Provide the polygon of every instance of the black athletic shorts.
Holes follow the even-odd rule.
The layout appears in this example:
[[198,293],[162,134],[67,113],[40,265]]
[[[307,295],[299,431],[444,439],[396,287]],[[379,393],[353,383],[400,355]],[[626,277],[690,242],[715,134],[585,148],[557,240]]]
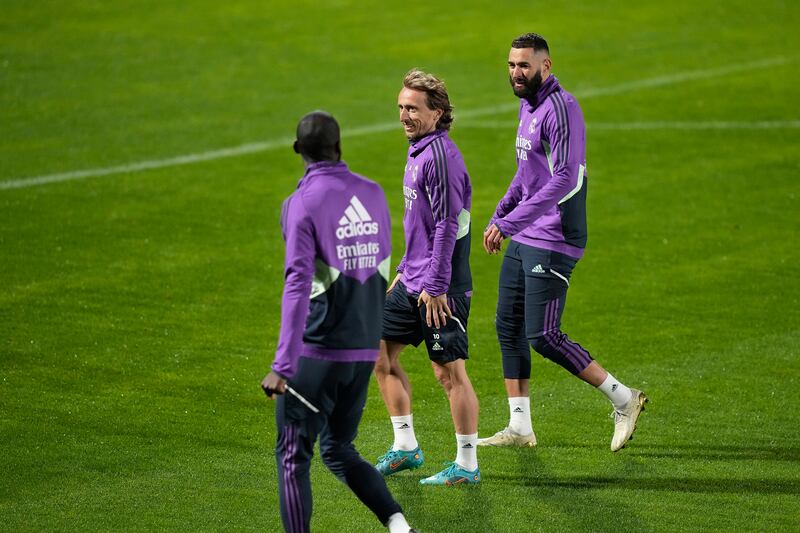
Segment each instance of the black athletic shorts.
[[437,362],[450,362],[455,360],[468,358],[468,342],[467,327],[470,305],[470,297],[463,295],[448,295],[447,300],[453,316],[446,319],[446,323],[443,328],[428,327],[426,323],[426,305],[417,306],[417,297],[409,294],[403,283],[398,282],[387,297],[384,308],[382,340],[417,346],[424,340],[426,345],[430,360]]

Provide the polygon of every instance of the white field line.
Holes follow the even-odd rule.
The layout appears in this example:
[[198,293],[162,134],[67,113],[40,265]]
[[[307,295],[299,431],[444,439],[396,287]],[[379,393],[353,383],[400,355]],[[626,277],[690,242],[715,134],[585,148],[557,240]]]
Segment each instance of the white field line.
[[[588,130],[615,130],[619,131],[642,130],[734,130],[739,129],[756,130],[779,129],[795,129],[800,128],[800,120],[786,120],[782,121],[653,121],[649,122],[591,123],[585,124]],[[489,129],[504,129],[512,131],[517,127],[519,121],[467,121],[459,124],[460,128]]]
[[[294,139],[287,137],[267,141],[247,143],[237,146],[155,160],[148,160],[108,167],[80,170],[0,181],[0,190],[18,189],[53,183],[148,170],[183,165],[272,150],[291,146]],[[731,65],[722,67],[674,74],[626,82],[606,87],[592,88],[575,91],[574,95],[580,99],[619,94],[643,89],[670,85],[687,81],[714,78],[740,72],[771,67],[787,63],[788,59],[784,57],[777,57],[755,62]],[[342,138],[354,137],[400,129],[397,120],[343,130]],[[458,119],[488,116],[517,109],[519,105],[516,101],[504,104],[462,111],[458,113]]]

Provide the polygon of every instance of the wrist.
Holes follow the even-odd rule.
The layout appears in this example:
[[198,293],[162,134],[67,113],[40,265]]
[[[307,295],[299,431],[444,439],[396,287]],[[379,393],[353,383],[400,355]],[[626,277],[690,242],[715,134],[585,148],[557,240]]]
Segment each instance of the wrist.
[[273,373],[280,378],[285,381],[288,381],[289,377],[284,373],[276,370],[273,368],[271,368],[271,372]]
[[503,238],[507,238],[509,234],[509,233],[508,229],[503,227],[500,220],[499,220],[494,223],[494,225]]
[[434,298],[435,298],[442,295],[446,293],[446,289],[434,288],[429,287],[423,285],[423,290],[429,297]]

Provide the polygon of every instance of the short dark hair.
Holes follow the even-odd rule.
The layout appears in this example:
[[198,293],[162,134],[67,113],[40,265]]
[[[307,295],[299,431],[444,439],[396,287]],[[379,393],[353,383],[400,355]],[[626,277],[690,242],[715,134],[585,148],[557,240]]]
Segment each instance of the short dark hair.
[[430,110],[442,110],[442,115],[437,122],[436,127],[438,129],[449,130],[454,118],[452,113],[453,107],[450,102],[447,90],[444,82],[435,76],[415,68],[406,73],[403,83],[405,88],[425,92],[426,94],[426,104]]
[[295,150],[305,158],[313,161],[338,160],[340,156],[340,129],[338,123],[332,115],[323,111],[314,111],[305,115],[297,125]]
[[545,50],[549,55],[549,47],[544,37],[536,33],[526,33],[513,40],[511,44],[512,48],[533,48],[535,53],[541,50]]

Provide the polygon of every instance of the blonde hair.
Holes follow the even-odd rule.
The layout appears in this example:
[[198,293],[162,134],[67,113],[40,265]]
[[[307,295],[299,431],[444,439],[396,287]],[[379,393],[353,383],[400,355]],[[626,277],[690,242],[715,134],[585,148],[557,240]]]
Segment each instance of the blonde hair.
[[426,92],[426,103],[429,109],[436,110],[441,110],[442,114],[436,124],[437,129],[449,130],[454,118],[452,114],[453,107],[450,103],[446,87],[444,82],[435,76],[416,68],[409,71],[405,76],[403,82],[404,87],[409,89]]

